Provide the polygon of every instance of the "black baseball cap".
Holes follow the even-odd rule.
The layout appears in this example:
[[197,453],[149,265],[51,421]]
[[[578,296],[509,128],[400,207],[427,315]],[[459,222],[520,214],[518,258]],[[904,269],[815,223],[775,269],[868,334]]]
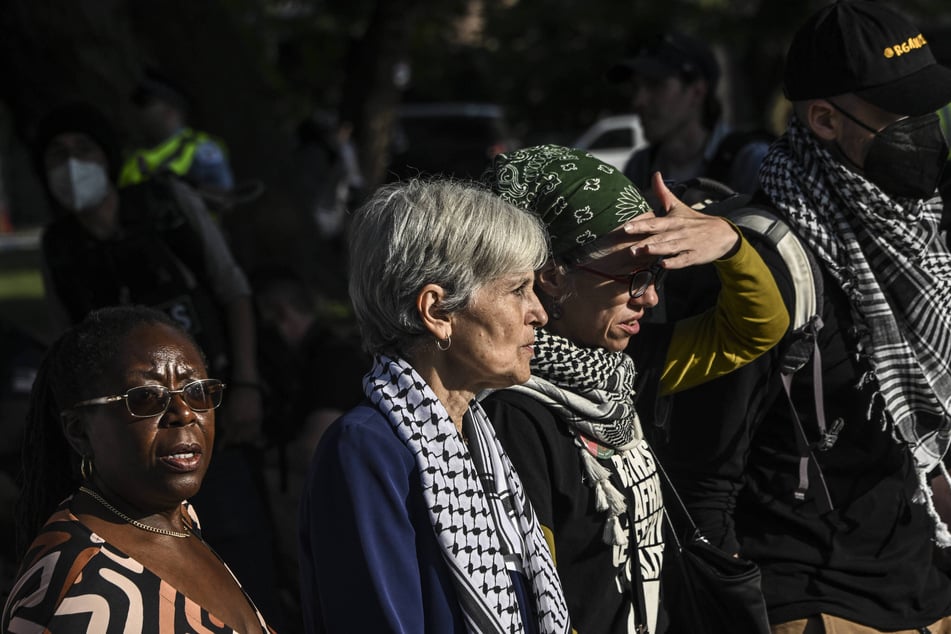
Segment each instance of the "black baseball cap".
[[134,105],[140,108],[146,107],[155,101],[161,101],[181,110],[187,110],[190,102],[189,96],[184,89],[171,78],[155,68],[147,68],[144,72],[142,77],[136,85],[130,99]]
[[917,116],[936,111],[951,101],[951,70],[937,63],[928,42],[919,28],[898,12],[880,3],[867,0],[838,0],[811,16],[795,35],[787,55],[784,79],[785,96],[793,101],[830,97],[849,92],[888,112],[900,115]]
[[622,60],[608,69],[606,76],[609,81],[616,82],[625,81],[636,75],[642,75],[650,77],[664,77],[674,75],[703,78],[712,86],[716,85],[720,72],[719,65],[713,52],[704,42],[680,32],[670,32],[641,47],[635,57]]

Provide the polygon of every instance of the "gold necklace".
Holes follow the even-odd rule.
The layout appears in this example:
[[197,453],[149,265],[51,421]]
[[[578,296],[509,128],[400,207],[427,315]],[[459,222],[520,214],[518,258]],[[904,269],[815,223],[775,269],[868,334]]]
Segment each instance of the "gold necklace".
[[127,516],[111,505],[100,495],[96,492],[82,485],[79,490],[88,495],[97,501],[107,509],[126,522],[140,529],[159,534],[179,538],[188,538],[192,534],[189,532],[180,532],[164,529],[154,527],[138,521]]

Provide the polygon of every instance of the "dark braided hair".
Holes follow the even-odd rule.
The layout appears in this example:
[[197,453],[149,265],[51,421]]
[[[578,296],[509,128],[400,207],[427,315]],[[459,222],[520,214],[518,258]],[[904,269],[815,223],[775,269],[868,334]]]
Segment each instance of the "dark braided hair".
[[60,336],[48,350],[38,370],[32,389],[23,443],[21,494],[16,511],[17,535],[17,553],[21,557],[41,527],[60,503],[77,489],[81,482],[79,471],[80,459],[67,440],[63,430],[61,412],[79,401],[100,396],[96,391],[103,387],[104,376],[111,371],[127,334],[141,325],[162,324],[181,332],[194,343],[193,338],[163,312],[143,306],[120,306],[100,309],[89,314],[83,321]]

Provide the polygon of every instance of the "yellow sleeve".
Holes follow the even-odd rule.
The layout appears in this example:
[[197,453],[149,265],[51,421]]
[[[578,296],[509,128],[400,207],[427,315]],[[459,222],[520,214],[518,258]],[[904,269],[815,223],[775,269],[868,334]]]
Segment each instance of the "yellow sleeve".
[[774,278],[763,260],[751,245],[741,236],[739,248],[733,256],[714,262],[721,284],[716,306],[702,313],[679,321],[675,324],[660,382],[660,394],[665,395],[692,387],[728,373],[754,360],[778,343],[788,328],[789,316]]
[[552,530],[547,525],[539,524],[540,527],[545,540],[549,548],[552,558],[553,563],[557,566],[557,560],[554,537]]

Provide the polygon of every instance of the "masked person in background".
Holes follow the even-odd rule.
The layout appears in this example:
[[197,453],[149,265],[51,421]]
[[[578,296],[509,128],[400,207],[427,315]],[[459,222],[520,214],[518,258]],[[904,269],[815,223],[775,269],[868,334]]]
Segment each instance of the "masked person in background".
[[50,196],[55,216],[44,232],[42,242],[47,298],[51,302],[59,327],[78,322],[93,309],[110,305],[139,303],[162,309],[195,336],[209,360],[211,371],[239,387],[240,410],[234,413],[231,433],[244,443],[253,440],[258,430],[253,427],[260,412],[259,394],[246,386],[257,384],[254,317],[249,284],[201,202],[182,184],[153,182],[119,191],[115,184],[118,162],[118,139],[108,120],[91,106],[79,103],[62,106],[49,113],[39,124],[34,145],[36,166]]
[[[786,350],[796,342],[796,332],[750,366],[697,390],[674,397],[671,445],[663,451],[671,476],[694,484],[684,497],[701,529],[726,548],[758,563],[773,632],[788,634],[811,632],[951,632],[951,579],[936,566],[935,545],[951,546],[951,537],[938,512],[948,501],[946,458],[951,427],[951,256],[938,231],[941,208],[936,189],[948,152],[935,111],[951,99],[951,69],[938,65],[919,28],[883,3],[857,0],[832,3],[812,15],[794,36],[786,61],[784,88],[795,112],[784,135],[771,148],[762,165],[760,202],[783,218],[817,262],[824,289],[816,310],[820,325],[810,361],[793,375],[781,368]],[[789,306],[796,303],[790,274],[773,272]]]

